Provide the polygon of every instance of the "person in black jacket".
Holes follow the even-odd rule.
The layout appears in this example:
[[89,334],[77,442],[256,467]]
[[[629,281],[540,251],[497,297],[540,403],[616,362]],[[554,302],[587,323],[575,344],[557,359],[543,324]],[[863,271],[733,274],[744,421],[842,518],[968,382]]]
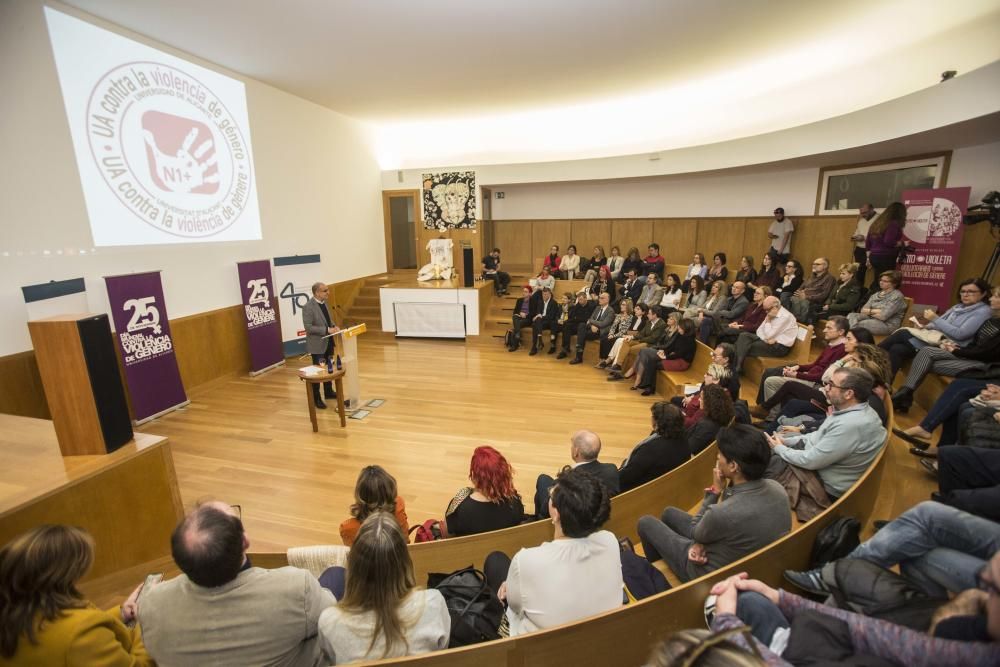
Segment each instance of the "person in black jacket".
[[532,305],[534,300],[533,291],[530,286],[525,285],[522,289],[522,296],[516,300],[512,316],[512,326],[513,334],[508,350],[512,352],[516,351],[520,345],[520,332],[521,328],[531,325],[531,320],[533,309]]
[[702,408],[704,412],[703,416],[687,430],[687,441],[692,455],[699,453],[714,441],[719,430],[732,422],[735,415],[733,401],[728,392],[719,384],[710,384],[703,387],[701,393]]
[[541,290],[542,296],[541,301],[537,303],[531,312],[532,340],[530,355],[536,355],[544,346],[542,338],[542,331],[547,329],[553,334],[549,354],[554,354],[556,350],[555,337],[559,330],[559,317],[562,309],[554,299],[550,289],[546,287]]
[[[632,246],[629,250],[623,264],[619,277],[618,282],[624,282],[628,276],[629,271],[633,271],[636,276],[643,276],[641,272],[643,264],[638,248]],[[633,298],[633,302],[637,299]]]
[[632,389],[637,390],[642,389],[642,396],[649,396],[655,392],[656,374],[660,369],[671,371],[680,371],[687,370],[693,360],[696,349],[696,326],[693,320],[684,317],[678,324],[678,334],[663,344],[641,349],[636,364],[635,381]]
[[597,305],[596,302],[589,302],[586,291],[580,290],[576,296],[576,303],[570,307],[568,317],[562,326],[562,348],[558,355],[557,359],[563,359],[568,356],[571,345],[572,336],[576,335],[581,325],[586,324]]
[[626,298],[631,299],[634,304],[639,302],[639,298],[645,285],[645,281],[638,278],[636,273],[632,268],[627,271],[623,271],[625,278],[619,294],[619,302]]
[[[574,464],[565,468],[572,467],[577,470],[589,473],[600,481],[607,489],[609,496],[613,496],[619,493],[619,477],[618,468],[613,464],[599,462],[598,458],[601,448],[600,438],[595,433],[585,430],[579,430],[571,436],[571,458]],[[535,506],[535,513],[537,518],[542,519],[549,517],[548,508],[550,489],[555,483],[554,478],[546,474],[538,475],[536,483]]]
[[618,477],[621,491],[627,491],[654,479],[677,467],[690,458],[683,421],[683,415],[677,407],[666,401],[660,401],[651,406],[653,432],[635,446],[618,470]]

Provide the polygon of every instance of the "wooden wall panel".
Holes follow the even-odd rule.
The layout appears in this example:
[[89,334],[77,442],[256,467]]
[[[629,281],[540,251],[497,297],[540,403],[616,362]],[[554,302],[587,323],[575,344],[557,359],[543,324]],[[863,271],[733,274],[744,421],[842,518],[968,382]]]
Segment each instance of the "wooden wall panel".
[[815,216],[796,219],[796,229],[792,239],[792,253],[803,265],[807,270],[813,259],[820,257],[828,258],[832,267],[836,267],[850,260],[853,254],[853,244],[849,238],[855,227],[857,218],[853,216]]
[[51,419],[51,414],[48,407],[34,351],[31,350],[0,357],[0,413],[43,419]]
[[592,256],[594,247],[599,245],[603,247],[606,255],[610,249],[611,235],[611,220],[573,220],[571,228],[572,243],[577,246],[577,251],[583,258]]
[[[958,261],[956,276],[958,281],[968,278],[981,276],[994,250],[997,246],[997,239],[991,236],[989,222],[983,222],[970,227],[966,226],[963,233]],[[1000,285],[1000,270],[996,270],[990,279],[992,285]]]
[[738,267],[738,260],[744,246],[745,218],[712,218],[698,220],[697,229],[696,250],[704,254],[707,263],[711,265],[713,255],[718,252],[724,252],[727,256],[727,264],[731,271]]
[[[644,256],[646,247],[654,240],[653,231],[653,221],[649,219],[639,219],[637,220],[613,220],[611,227],[611,246],[618,246],[623,256],[627,255],[629,248],[634,247],[640,249],[640,256]],[[610,247],[605,248],[610,256]]]
[[[696,249],[697,223],[696,219],[680,218],[653,220],[653,240],[659,244],[666,263],[687,265],[691,262],[691,258]],[[641,254],[645,257],[645,248],[640,248]]]
[[531,223],[520,221],[503,221],[494,223],[494,240],[497,247],[501,248],[503,264],[508,271],[523,271],[529,269],[532,262]]
[[[755,268],[760,269],[761,259],[770,246],[770,240],[767,236],[767,231],[774,217],[755,217],[745,219],[744,225],[745,229],[743,245],[740,255],[751,255],[755,261]],[[732,265],[738,268],[738,262]]]
[[549,251],[550,247],[554,244],[559,246],[561,254],[565,254],[567,246],[571,243],[571,222],[567,220],[540,220],[531,222],[531,232],[532,260],[544,257]]
[[249,348],[242,305],[238,305],[171,320],[170,324],[179,368],[184,386],[188,391],[202,384],[224,376],[249,372],[250,366]]

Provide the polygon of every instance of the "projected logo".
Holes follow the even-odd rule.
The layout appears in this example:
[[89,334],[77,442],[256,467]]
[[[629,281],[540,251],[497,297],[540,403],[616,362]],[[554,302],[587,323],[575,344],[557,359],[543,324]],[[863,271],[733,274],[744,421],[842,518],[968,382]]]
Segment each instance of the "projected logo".
[[222,101],[208,87],[182,69],[157,62],[131,62],[115,68],[103,76],[93,88],[88,102],[87,127],[91,153],[103,179],[124,208],[132,215],[164,233],[187,238],[209,237],[224,231],[239,220],[251,199],[252,167],[244,133]]

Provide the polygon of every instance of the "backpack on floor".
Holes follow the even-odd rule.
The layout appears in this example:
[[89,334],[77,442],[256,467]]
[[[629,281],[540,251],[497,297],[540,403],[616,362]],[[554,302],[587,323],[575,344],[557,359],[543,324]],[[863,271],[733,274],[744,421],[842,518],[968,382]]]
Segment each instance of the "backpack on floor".
[[832,561],[845,557],[860,544],[860,523],[854,517],[840,517],[824,528],[817,535],[814,542],[810,560],[810,569],[816,569]]
[[449,648],[471,645],[500,638],[499,630],[504,614],[503,605],[488,584],[484,572],[470,566],[449,574],[429,574],[428,579],[428,588],[434,588],[440,592],[444,598],[451,618],[451,626]]

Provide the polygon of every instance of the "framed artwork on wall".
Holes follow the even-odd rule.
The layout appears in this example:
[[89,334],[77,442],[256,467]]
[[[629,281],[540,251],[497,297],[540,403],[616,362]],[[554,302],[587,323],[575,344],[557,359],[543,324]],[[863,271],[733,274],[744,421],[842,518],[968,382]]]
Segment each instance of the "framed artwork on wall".
[[856,214],[861,204],[870,203],[877,209],[884,209],[890,202],[901,201],[903,190],[938,188],[946,186],[947,173],[951,155],[949,151],[937,154],[917,156],[887,161],[821,168],[819,178],[816,208],[816,215],[835,215]]

